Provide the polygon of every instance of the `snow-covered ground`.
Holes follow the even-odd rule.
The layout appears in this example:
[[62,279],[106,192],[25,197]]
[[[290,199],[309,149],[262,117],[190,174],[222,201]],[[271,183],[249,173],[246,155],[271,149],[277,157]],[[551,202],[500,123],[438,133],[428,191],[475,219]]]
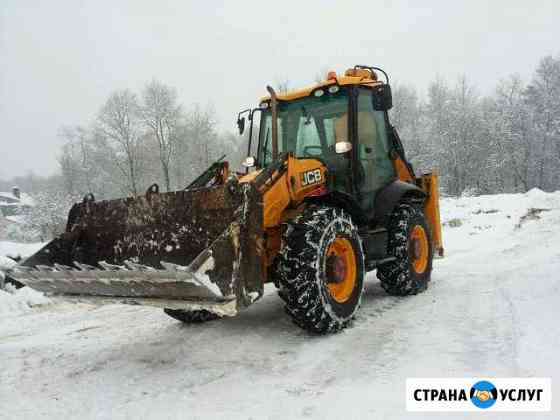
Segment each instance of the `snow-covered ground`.
[[[43,305],[14,305],[13,311],[0,315],[0,419],[70,418],[225,418],[283,419],[294,418],[468,418],[467,414],[422,414],[405,412],[405,378],[410,377],[551,376],[554,412],[539,416],[558,419],[560,368],[560,193],[550,194],[535,190],[526,194],[489,196],[442,200],[446,257],[436,261],[429,291],[415,297],[398,298],[385,295],[373,273],[369,274],[363,305],[352,327],[339,334],[321,337],[311,336],[290,323],[274,290],[238,317],[186,327],[153,308],[116,305],[100,307],[56,301]],[[0,295],[0,305],[24,297]],[[519,414],[515,418],[536,418],[532,413]]]
[[33,308],[43,305],[47,305],[52,303],[51,299],[32,289],[27,287],[17,290],[13,286],[8,284],[5,290],[0,290],[0,319],[6,317],[23,312],[28,312]]
[[24,258],[29,256],[39,250],[44,244],[42,243],[19,243],[7,241],[0,241],[0,256],[4,257],[17,258]]

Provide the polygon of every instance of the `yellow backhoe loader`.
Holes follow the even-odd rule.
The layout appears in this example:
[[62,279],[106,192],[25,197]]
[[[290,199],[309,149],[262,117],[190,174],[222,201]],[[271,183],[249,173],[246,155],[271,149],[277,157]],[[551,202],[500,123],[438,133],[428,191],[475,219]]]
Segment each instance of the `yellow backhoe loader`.
[[[433,253],[443,255],[436,173],[417,176],[406,158],[399,136],[389,122],[388,111],[393,105],[388,76],[381,68],[357,65],[340,75],[330,71],[325,80],[305,89],[279,94],[271,88],[256,108],[244,111],[237,117],[240,134],[249,121],[249,144],[244,173],[231,172],[227,162],[218,161],[182,191],[160,192],[156,183],[142,196],[97,202],[91,193],[70,209],[66,231],[11,271],[11,277],[35,289],[69,298],[150,305],[164,308],[169,315],[184,322],[200,322],[236,314],[262,297],[265,283],[273,281],[285,303],[286,311],[296,324],[315,333],[338,331],[346,326],[359,308],[366,272],[376,269],[383,288],[392,295],[412,295],[425,290],[431,277]],[[258,123],[258,145],[251,142]]]

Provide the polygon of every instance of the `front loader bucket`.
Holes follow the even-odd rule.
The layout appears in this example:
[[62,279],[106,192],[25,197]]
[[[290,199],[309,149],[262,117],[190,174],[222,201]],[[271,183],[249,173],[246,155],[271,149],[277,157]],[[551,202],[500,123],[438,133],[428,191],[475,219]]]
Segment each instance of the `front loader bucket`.
[[156,189],[149,190],[146,196],[98,202],[87,200],[71,209],[66,233],[55,239],[14,269],[10,276],[39,291],[81,299],[135,303],[179,309],[205,309],[224,315],[232,315],[261,296],[263,291],[261,260],[262,228],[262,196],[253,185],[232,183],[225,186],[173,192],[159,194]]

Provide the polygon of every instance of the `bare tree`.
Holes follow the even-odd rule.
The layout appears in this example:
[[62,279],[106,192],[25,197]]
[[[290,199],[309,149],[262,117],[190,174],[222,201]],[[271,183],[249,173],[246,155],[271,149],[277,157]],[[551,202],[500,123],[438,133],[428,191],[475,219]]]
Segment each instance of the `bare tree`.
[[140,168],[139,143],[140,134],[139,117],[139,107],[137,96],[128,89],[123,89],[112,93],[100,111],[98,117],[98,128],[102,135],[106,137],[114,148],[114,161],[118,169],[126,181],[127,190],[134,195],[138,195],[138,181]]
[[62,146],[62,150],[60,154],[57,158],[60,168],[64,185],[64,189],[67,193],[71,194],[76,191],[76,185],[75,187],[78,171],[74,150],[73,143],[67,142]]
[[67,193],[72,194],[77,193],[92,192],[94,189],[94,181],[96,176],[97,170],[92,158],[92,149],[90,139],[91,133],[86,127],[79,126],[63,126],[59,132],[59,136],[65,141],[62,154],[59,158],[59,162],[67,187]]
[[186,120],[186,140],[189,150],[185,160],[190,161],[192,171],[196,173],[201,171],[208,167],[212,160],[220,153],[217,149],[217,135],[215,129],[214,111],[212,107],[208,107],[205,109],[196,104],[193,109],[188,114]]
[[536,184],[539,188],[552,189],[557,189],[560,176],[560,59],[547,56],[540,61],[533,78],[525,93],[526,100],[531,110],[535,136],[534,140],[535,146],[539,152],[539,158],[537,163]]
[[530,128],[530,120],[529,111],[524,97],[525,87],[518,75],[514,75],[499,83],[495,93],[494,104],[495,109],[494,122],[496,138],[495,146],[500,157],[499,164],[502,173],[503,183],[507,189],[506,180],[513,181],[511,191],[525,191],[529,188],[532,142]]
[[290,81],[287,79],[283,79],[285,80],[278,81],[276,84],[276,86],[278,93],[284,94],[288,92],[290,88]]
[[181,106],[178,102],[176,89],[163,84],[157,80],[153,80],[145,86],[142,97],[143,101],[141,112],[143,121],[157,143],[159,150],[159,156],[165,184],[167,190],[171,190],[170,165],[171,159],[177,140],[178,129],[182,115]]
[[430,169],[433,164],[433,160],[432,149],[427,141],[427,137],[424,132],[425,130],[424,118],[425,106],[419,99],[416,89],[412,86],[400,85],[393,85],[393,107],[390,112],[391,120],[391,124],[397,128],[400,136],[405,144],[406,154],[407,158],[418,168],[423,170]]

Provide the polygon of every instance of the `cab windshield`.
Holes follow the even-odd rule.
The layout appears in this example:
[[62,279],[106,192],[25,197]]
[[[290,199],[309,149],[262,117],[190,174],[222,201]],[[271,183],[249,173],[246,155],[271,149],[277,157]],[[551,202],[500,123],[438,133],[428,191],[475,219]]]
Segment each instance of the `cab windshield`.
[[[296,157],[322,158],[326,161],[336,159],[335,146],[336,142],[348,141],[348,114],[349,104],[347,90],[341,87],[336,93],[330,93],[325,87],[323,96],[312,95],[301,99],[286,102],[278,101],[278,153],[293,152]],[[272,127],[271,110],[263,111],[259,135],[259,143],[258,162],[260,166],[266,166],[272,162]]]

